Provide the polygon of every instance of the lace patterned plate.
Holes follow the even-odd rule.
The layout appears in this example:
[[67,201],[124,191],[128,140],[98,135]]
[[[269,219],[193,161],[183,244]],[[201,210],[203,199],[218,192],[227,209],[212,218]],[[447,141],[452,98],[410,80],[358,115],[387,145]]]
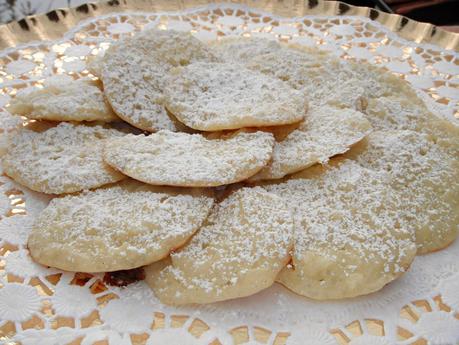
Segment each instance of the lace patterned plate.
[[[300,344],[319,345],[346,344],[453,345],[459,343],[459,241],[442,251],[417,258],[407,274],[379,292],[363,297],[335,302],[317,302],[294,295],[279,285],[247,298],[204,306],[173,308],[161,305],[142,281],[121,289],[105,285],[100,274],[67,273],[35,264],[28,255],[26,241],[31,221],[48,204],[49,198],[20,186],[5,176],[0,176],[0,341],[9,344],[181,344]],[[189,31],[202,40],[213,40],[226,35],[268,36],[279,40],[320,47],[346,59],[364,60],[383,66],[409,81],[434,112],[454,122],[459,123],[459,55],[455,50],[459,45],[459,36],[438,30],[429,24],[417,23],[404,18],[334,2],[271,0],[207,4],[206,0],[186,1],[112,1],[105,4],[85,5],[73,10],[58,10],[42,16],[32,17],[0,28],[0,133],[0,151],[4,150],[6,135],[22,125],[22,120],[12,116],[2,109],[19,89],[42,84],[44,77],[57,74],[66,74],[76,78],[91,76],[85,65],[85,56],[98,54],[109,46],[111,41],[148,27]]]

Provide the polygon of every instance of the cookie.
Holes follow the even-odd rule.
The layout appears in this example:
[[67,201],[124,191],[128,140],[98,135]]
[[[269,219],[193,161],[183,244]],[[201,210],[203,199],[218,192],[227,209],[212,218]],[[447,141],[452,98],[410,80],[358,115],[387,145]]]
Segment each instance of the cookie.
[[120,184],[74,195],[53,199],[35,222],[28,240],[28,247],[34,260],[44,265],[69,271],[98,272],[125,270],[146,265],[166,257],[170,251],[183,245],[201,225],[207,216],[213,204],[213,198],[198,189],[192,190],[149,186],[135,181],[125,181]]
[[101,78],[103,66],[103,59],[105,52],[103,54],[95,55],[88,56],[86,59],[86,66],[89,72],[99,79]]
[[312,107],[309,111],[304,121],[300,124],[298,128],[289,133],[285,138],[274,145],[273,158],[270,164],[250,179],[252,181],[281,178],[288,174],[294,173],[304,169],[317,163],[326,163],[330,157],[346,152],[353,145],[364,138],[367,134],[371,132],[371,126],[364,114],[349,108],[342,109],[325,105],[325,106]]
[[418,97],[408,99],[397,96],[385,96],[387,97],[369,98],[365,113],[375,129],[380,130],[413,130],[418,131],[425,127],[428,121],[433,119],[433,116]]
[[421,99],[414,95],[413,97],[405,98],[398,96],[382,97],[369,99],[365,112],[368,119],[376,130],[410,130],[426,134],[434,138],[437,142],[441,143],[443,148],[448,150],[450,154],[455,155],[459,157],[459,127],[449,121],[437,117],[429,110]]
[[344,107],[350,107],[361,110],[360,103],[365,89],[358,82],[354,82],[347,76],[343,78],[340,66],[343,64],[336,58],[327,53],[318,50],[305,48],[301,51],[284,45],[282,48],[269,53],[256,56],[246,62],[246,66],[251,69],[279,79],[284,81],[292,87],[303,92],[305,96],[311,104],[318,106],[328,104]]
[[62,123],[43,132],[36,132],[24,129],[11,138],[7,152],[2,161],[4,172],[13,179],[31,189],[40,192],[52,194],[72,193],[86,189],[94,188],[123,179],[125,176],[113,169],[103,161],[102,155],[104,140],[124,134],[114,129],[107,129],[100,126],[94,126],[76,125],[68,123]]
[[381,97],[391,95],[405,95],[410,97],[415,94],[408,83],[388,71],[388,70],[365,63],[358,64],[337,58],[329,53],[317,49],[302,47],[301,49],[295,46],[283,46],[282,48],[266,54],[259,55],[247,61],[246,66],[250,69],[281,79],[297,90],[301,90],[306,96],[311,105],[321,106],[326,104],[338,107],[349,107],[360,111],[364,110],[369,97]]
[[279,274],[278,281],[298,294],[318,300],[347,298],[367,294],[378,290],[404,273],[416,255],[416,246],[413,232],[400,226],[398,209],[400,205],[396,191],[387,186],[386,175],[364,168],[349,159],[325,166],[318,165],[296,174],[289,181],[265,186],[268,191],[282,197],[293,208],[295,223],[295,236],[292,263]]
[[426,126],[420,131],[428,135],[439,145],[441,145],[442,149],[450,155],[458,159],[459,157],[459,126],[447,120],[441,119],[434,116],[426,123]]
[[276,41],[263,38],[258,38],[252,37],[248,38],[244,37],[228,37],[211,43],[211,48],[214,54],[222,59],[223,61],[239,63],[243,63],[249,61],[257,56],[269,53],[281,49],[281,45]]
[[132,37],[125,38],[116,42],[106,51],[102,63],[101,78],[103,82],[105,95],[116,113],[120,117],[134,126],[147,131],[156,131],[162,129],[175,130],[174,123],[168,116],[163,104],[163,90],[166,85],[164,79],[170,68],[189,64],[195,61],[213,61],[217,60],[205,45],[188,33],[172,31],[146,30]]
[[176,133],[168,131],[161,131],[148,136],[140,135],[141,136],[130,135],[107,142],[104,151],[104,160],[114,168],[126,175],[149,184],[160,185],[199,187],[219,186],[244,180],[256,173],[266,165],[271,158],[274,142],[273,136],[269,133],[262,132],[250,133],[239,133],[230,138],[210,140],[199,134]]
[[146,269],[146,280],[157,296],[163,303],[177,305],[195,303],[209,303],[251,295],[272,285],[277,275],[289,260],[289,252],[292,243],[293,223],[291,214],[282,199],[259,188],[243,188],[230,195],[214,208],[203,226],[187,245],[175,252],[171,253],[170,259],[150,265]]
[[105,101],[103,93],[92,80],[74,80],[71,78],[52,78],[45,82],[43,88],[34,88],[18,94],[12,100],[7,110],[14,114],[24,116],[30,119],[58,121],[99,121],[108,122],[120,120],[114,113],[108,103]]
[[199,62],[171,71],[165,90],[166,106],[176,117],[180,121],[191,128],[204,131],[213,131],[249,127],[272,126],[289,124],[301,121],[305,116],[307,104],[301,92],[296,91],[280,80],[270,77],[258,72],[248,70],[241,65],[230,63],[211,63]]
[[404,222],[404,226],[414,230],[419,254],[427,253],[441,249],[450,244],[458,236],[459,212],[459,186],[457,182],[459,178],[459,156],[453,156],[432,136],[407,130],[403,131],[391,130],[393,131],[377,131],[371,134],[346,155],[365,167],[379,171],[387,172],[391,175],[390,183],[391,187],[401,192],[401,218]]

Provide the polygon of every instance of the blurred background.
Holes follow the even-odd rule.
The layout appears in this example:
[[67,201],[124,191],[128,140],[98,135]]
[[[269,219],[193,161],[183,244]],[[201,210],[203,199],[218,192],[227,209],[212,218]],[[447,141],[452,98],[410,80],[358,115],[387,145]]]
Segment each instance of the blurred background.
[[428,22],[439,26],[443,26],[447,29],[454,31],[458,29],[457,25],[459,25],[459,0],[419,0],[415,1],[411,0],[387,0],[383,1],[369,0],[352,0],[343,2],[359,6],[376,7],[384,10],[387,12],[391,12],[406,16],[412,19],[423,22]]
[[90,1],[86,0],[0,0],[0,23],[6,23],[13,20],[18,20],[24,17],[29,15],[41,13],[45,13],[57,8],[68,7],[72,7],[77,6]]
[[[419,21],[432,23],[436,25],[445,26],[446,29],[459,32],[459,0],[419,0],[415,1],[411,0],[348,0],[350,1],[343,1],[353,5],[372,7],[389,12],[400,14]],[[14,20],[18,20],[29,15],[39,13],[45,13],[56,8],[79,6],[89,0],[0,0],[0,23],[5,23]]]

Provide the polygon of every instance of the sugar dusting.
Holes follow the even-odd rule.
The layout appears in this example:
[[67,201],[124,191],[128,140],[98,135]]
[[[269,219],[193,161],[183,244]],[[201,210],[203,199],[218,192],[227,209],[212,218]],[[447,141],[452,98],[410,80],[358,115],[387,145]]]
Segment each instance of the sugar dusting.
[[361,140],[371,132],[371,126],[363,113],[350,109],[343,109],[330,106],[314,106],[309,109],[306,119],[302,123],[299,128],[290,133],[285,139],[275,144],[274,149],[272,162],[259,173],[252,178],[252,180],[261,180],[266,179],[281,178],[288,174],[296,172],[318,163],[326,163],[330,157],[346,152],[352,145]]
[[102,121],[109,122],[119,119],[113,112],[105,100],[103,93],[93,82],[86,80],[73,80],[72,78],[64,79],[51,78],[45,82],[43,89],[32,88],[20,93],[12,100],[8,109],[11,113],[24,116],[32,119],[62,121]]
[[191,128],[210,131],[226,129],[232,129],[255,126],[264,126],[288,124],[297,122],[303,119],[305,115],[307,104],[301,92],[293,89],[284,82],[258,72],[249,70],[240,64],[228,63],[211,63],[199,62],[173,71],[168,79],[165,91],[167,108],[182,122]]
[[310,48],[292,46],[276,50],[263,54],[255,55],[245,61],[247,67],[278,78],[284,81],[294,88],[303,92],[312,105],[322,105],[327,104],[342,107],[349,107],[358,110],[363,110],[368,99],[394,95],[401,95],[415,99],[415,93],[405,81],[383,69],[366,63],[359,64],[339,59],[326,52]]
[[239,133],[230,139],[219,139],[209,140],[198,134],[175,133],[167,131],[161,131],[148,136],[138,136],[130,135],[107,142],[104,157],[107,163],[124,173],[134,178],[151,184],[185,186],[214,186],[234,183],[245,179],[254,174],[267,164],[271,158],[274,139],[270,133],[261,132],[251,133]]
[[139,267],[166,256],[170,250],[180,245],[196,231],[207,216],[213,204],[213,199],[205,195],[195,195],[187,190],[170,192],[168,188],[152,190],[144,185],[132,185],[129,181],[121,185],[84,192],[79,195],[53,199],[49,205],[41,214],[34,225],[29,243],[32,254],[40,262],[67,269],[89,271],[111,271]]
[[[334,166],[324,167],[317,166],[300,173],[287,182],[265,186],[268,191],[285,198],[294,209],[295,225],[295,241],[294,258],[299,262],[310,253],[314,253],[342,267],[346,277],[357,271],[364,274],[367,264],[378,262],[382,264],[383,270],[380,274],[405,271],[403,263],[407,255],[413,258],[414,236],[413,232],[400,226],[399,221],[399,213],[400,199],[396,192],[387,187],[387,175],[361,167],[358,163],[347,160]],[[356,265],[352,257],[358,258]]]
[[[291,214],[282,199],[257,187],[255,188],[243,188],[235,192],[216,206],[201,229],[186,246],[171,255],[171,264],[166,266],[154,280],[154,287],[160,297],[166,295],[183,303],[189,303],[203,301],[207,298],[210,301],[242,296],[256,292],[249,290],[264,288],[272,284],[276,275],[285,264],[292,243],[293,223]],[[257,283],[246,284],[251,279]]]
[[162,129],[176,130],[175,126],[167,114],[163,104],[163,89],[165,85],[165,78],[172,67],[186,65],[195,61],[215,61],[216,59],[206,46],[188,33],[172,31],[146,30],[135,36],[119,40],[110,47],[105,54],[102,63],[101,78],[104,84],[105,94],[114,109],[121,118],[135,126],[145,130],[154,131]]
[[350,152],[349,156],[365,167],[390,174],[390,185],[400,192],[400,220],[405,222],[405,226],[416,231],[417,242],[419,251],[423,253],[442,248],[454,239],[457,234],[457,224],[459,224],[459,186],[456,182],[459,178],[459,160],[450,155],[446,149],[431,136],[408,130],[390,130],[388,131],[377,131],[369,135],[368,139],[361,146]]
[[96,187],[121,180],[123,176],[104,163],[102,157],[102,152],[104,140],[116,136],[120,136],[124,134],[114,129],[107,129],[100,126],[92,126],[76,125],[68,123],[62,123],[41,133],[24,129],[12,137],[6,154],[3,159],[3,166],[5,173],[20,183],[40,192],[57,194],[73,192]]
[[214,43],[211,46],[213,53],[221,59],[225,61],[231,61],[236,63],[240,63],[252,59],[253,57],[269,53],[281,49],[281,45],[277,42],[278,41],[252,37],[248,38],[238,37],[227,37]]

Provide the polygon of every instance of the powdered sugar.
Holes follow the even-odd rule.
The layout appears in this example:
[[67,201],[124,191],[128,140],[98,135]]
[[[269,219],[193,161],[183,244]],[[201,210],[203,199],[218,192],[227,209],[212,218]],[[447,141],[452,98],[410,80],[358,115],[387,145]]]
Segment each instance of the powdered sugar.
[[281,48],[281,46],[277,41],[252,37],[248,38],[240,37],[227,37],[219,41],[215,42],[211,45],[213,53],[223,60],[238,63],[246,62],[255,57],[261,55],[273,52]]
[[167,108],[182,122],[191,128],[208,131],[256,126],[271,126],[294,123],[303,119],[305,115],[307,104],[301,93],[291,88],[284,82],[257,72],[248,70],[244,66],[232,63],[210,63],[200,62],[172,71],[168,80],[165,91]]
[[369,120],[376,129],[381,130],[391,130],[395,129],[402,130],[422,130],[428,121],[432,120],[433,116],[420,99],[416,98],[408,99],[397,96],[386,97],[374,98],[369,101],[365,112]]
[[35,223],[28,243],[33,257],[40,263],[67,270],[88,272],[111,271],[134,268],[151,263],[168,255],[170,250],[180,246],[197,230],[207,216],[213,204],[212,198],[196,191],[163,188],[152,188],[139,183],[128,181],[120,185],[87,192],[79,195],[53,199],[48,207],[44,210]]
[[119,119],[113,112],[105,100],[102,92],[93,82],[86,80],[74,80],[70,78],[70,80],[58,80],[54,79],[45,84],[43,88],[37,88],[29,89],[25,92],[20,93],[12,100],[8,109],[11,113],[24,116],[33,119],[61,121],[102,121],[109,122]]
[[303,91],[311,105],[321,105],[328,104],[340,107],[348,107],[360,110],[364,109],[368,98],[375,98],[390,95],[403,95],[407,97],[415,97],[415,93],[406,82],[390,73],[387,70],[364,63],[357,64],[339,59],[328,53],[314,48],[310,48],[294,46],[289,46],[282,49],[275,49],[268,53],[256,55],[246,60],[246,67],[278,78],[285,81],[295,89]]
[[388,172],[390,176],[390,185],[395,189],[401,192],[400,221],[404,221],[403,225],[415,231],[419,253],[425,253],[443,248],[455,239],[457,235],[459,220],[459,186],[456,182],[459,178],[459,160],[448,153],[442,145],[435,142],[433,138],[425,134],[409,131],[377,131],[369,135],[368,139],[347,154],[364,166],[382,172]]
[[259,132],[253,133],[239,133],[232,138],[209,140],[198,134],[175,133],[167,131],[161,131],[149,136],[138,136],[130,135],[107,142],[104,157],[107,163],[129,176],[150,184],[185,186],[214,186],[228,184],[243,180],[254,174],[267,164],[271,158],[274,139],[270,133]]
[[429,110],[420,98],[415,97],[407,98],[403,98],[399,96],[391,96],[371,99],[365,111],[368,119],[376,129],[383,130],[410,130],[426,134],[440,145],[443,151],[456,158],[459,157],[459,126],[447,120],[438,117]]
[[62,123],[41,133],[24,129],[12,137],[6,154],[3,158],[3,166],[5,173],[20,183],[34,190],[46,193],[58,194],[75,192],[88,188],[93,188],[120,180],[125,177],[111,168],[103,162],[102,153],[104,140],[116,136],[121,136],[122,133],[112,129],[107,129],[100,126],[93,126],[75,125],[67,123]]
[[247,61],[247,67],[275,77],[284,81],[294,88],[302,91],[310,103],[316,105],[331,104],[349,107],[359,108],[360,100],[364,92],[362,85],[352,79],[350,75],[342,76],[340,72],[345,63],[340,61],[326,52],[312,48],[308,49],[298,50],[284,46],[283,48],[264,54],[254,56]]
[[167,303],[179,304],[188,303],[204,303],[250,295],[271,285],[280,269],[287,263],[289,250],[292,243],[293,222],[291,214],[282,199],[259,188],[244,188],[235,192],[217,206],[210,215],[201,229],[184,248],[172,254],[169,262],[147,269],[147,279],[159,298]]
[[400,227],[398,223],[400,200],[396,192],[386,186],[387,176],[364,168],[352,161],[344,161],[334,166],[326,167],[316,166],[296,175],[293,179],[283,183],[266,186],[267,190],[281,196],[294,208],[295,226],[295,246],[293,258],[294,269],[285,269],[280,278],[281,282],[298,293],[314,298],[322,299],[351,297],[377,290],[407,269],[415,255],[414,234],[408,230]]
[[116,113],[126,121],[139,128],[151,131],[162,129],[175,130],[175,126],[168,116],[163,105],[163,97],[164,79],[171,67],[185,65],[195,61],[215,61],[216,59],[202,43],[187,33],[170,31],[146,30],[133,37],[119,40],[108,49],[103,59],[101,77],[103,81],[105,94]]
[[371,130],[371,126],[363,113],[350,109],[342,109],[330,106],[319,106],[309,109],[307,116],[300,126],[292,132],[283,140],[274,145],[273,159],[270,165],[252,178],[252,180],[258,180],[280,178],[288,174],[299,171],[317,163],[326,163],[330,157],[347,151],[351,146],[365,137]]
[[95,76],[100,79],[101,78],[104,61],[103,59],[105,52],[104,50],[100,53],[101,54],[88,56],[86,59],[86,66],[90,73],[91,73]]

